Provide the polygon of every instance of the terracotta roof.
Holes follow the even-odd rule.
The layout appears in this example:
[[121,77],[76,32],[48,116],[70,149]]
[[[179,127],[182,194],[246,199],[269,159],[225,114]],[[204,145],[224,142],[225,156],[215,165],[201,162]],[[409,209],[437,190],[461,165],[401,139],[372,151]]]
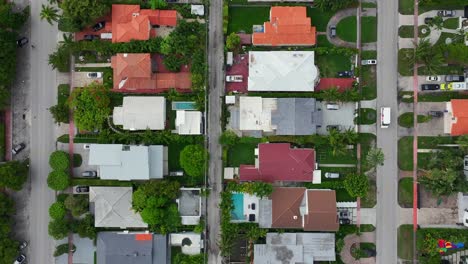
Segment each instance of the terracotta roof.
[[133,39],[136,40],[147,40],[150,36],[151,25],[158,25],[175,26],[177,23],[177,12],[174,10],[140,10],[140,5],[118,5],[114,4],[112,7],[112,42],[128,42]]
[[308,215],[305,216],[304,221],[304,231],[337,231],[339,228],[339,224],[337,214],[336,199],[336,195],[334,190],[307,190],[308,204]]
[[289,143],[263,143],[258,145],[259,151],[259,156],[258,169],[253,165],[240,165],[240,170],[239,175],[241,181],[258,181],[273,182],[277,181],[300,182],[311,182],[315,165],[315,149],[292,149]]
[[128,91],[135,90],[149,90],[147,89],[155,90],[175,88],[178,89],[191,89],[191,74],[187,72],[171,73],[152,73],[152,60],[150,54],[136,53],[119,53],[111,58],[111,66],[113,69],[113,90],[120,90]]
[[452,99],[451,102],[453,117],[457,119],[456,120],[452,122],[451,131],[451,135],[454,136],[468,134],[468,100],[466,99]]
[[296,188],[274,188],[274,189],[270,197],[272,201],[272,228],[302,228],[302,217],[299,210],[300,205],[303,199],[306,188],[300,187]]
[[263,32],[257,32],[253,34],[252,41],[254,45],[267,45],[276,46],[299,45],[312,46],[316,44],[316,28],[311,26],[311,19],[307,17],[305,6],[297,6],[293,7],[283,6],[271,7],[270,14],[270,21],[264,23],[264,27]]

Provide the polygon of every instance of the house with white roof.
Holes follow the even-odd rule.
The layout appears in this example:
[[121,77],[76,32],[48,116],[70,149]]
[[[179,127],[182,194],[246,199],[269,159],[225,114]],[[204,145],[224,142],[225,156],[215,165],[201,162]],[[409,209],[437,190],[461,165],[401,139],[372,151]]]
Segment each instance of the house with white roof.
[[166,101],[164,97],[154,96],[128,96],[123,98],[123,105],[118,107],[114,107],[113,114],[113,123],[116,125],[121,125],[126,130],[144,130],[148,129],[153,130],[164,130],[166,121]]
[[198,135],[202,134],[202,112],[198,111],[177,110],[176,113],[176,118],[175,123],[176,129],[174,132],[181,135]]

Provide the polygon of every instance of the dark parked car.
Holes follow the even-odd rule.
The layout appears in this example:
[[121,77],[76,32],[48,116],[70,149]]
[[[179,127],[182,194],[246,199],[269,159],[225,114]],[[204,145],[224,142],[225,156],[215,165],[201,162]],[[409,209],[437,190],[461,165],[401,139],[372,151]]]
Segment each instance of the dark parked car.
[[104,28],[106,23],[105,21],[100,21],[102,22],[99,22],[93,26],[93,31],[95,31],[95,32],[100,30]]
[[28,245],[29,244],[25,241],[24,241],[20,243],[19,249],[21,250],[25,249]]
[[427,17],[424,19],[424,23],[427,24],[428,24],[432,23],[433,19],[433,17]]
[[349,219],[340,219],[339,222],[340,225],[344,225],[351,224],[351,220]]
[[428,114],[433,117],[442,117],[443,115],[443,111],[429,111]]
[[338,73],[338,77],[351,77],[353,76],[353,72],[351,71],[341,71],[339,72]]
[[341,125],[327,125],[326,129],[328,130],[326,131],[335,130],[340,131],[341,129]]
[[94,40],[98,40],[99,38],[99,36],[97,35],[84,35],[84,40],[90,41]]
[[421,88],[423,91],[426,90],[438,90],[440,89],[440,85],[438,84],[423,84],[422,83]]
[[336,26],[330,26],[329,31],[330,37],[332,38],[336,37]]
[[76,193],[88,193],[89,191],[89,187],[87,186],[77,186],[75,189]]
[[13,147],[12,152],[13,155],[15,155],[22,151],[26,146],[24,143],[21,143]]
[[465,81],[465,77],[461,75],[446,75],[445,77],[445,81],[448,82],[461,82]]
[[29,42],[28,38],[24,37],[23,37],[17,40],[17,46],[19,47],[23,47],[25,45]]

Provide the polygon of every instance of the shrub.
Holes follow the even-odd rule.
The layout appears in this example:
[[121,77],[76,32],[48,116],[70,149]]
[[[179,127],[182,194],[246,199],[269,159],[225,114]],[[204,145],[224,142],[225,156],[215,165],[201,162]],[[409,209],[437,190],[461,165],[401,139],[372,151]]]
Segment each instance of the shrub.
[[344,184],[345,188],[352,197],[360,197],[362,198],[366,196],[369,189],[369,181],[366,175],[356,174],[351,174],[345,177]]
[[57,220],[62,219],[65,217],[66,213],[66,209],[64,203],[60,202],[54,202],[49,208],[49,214],[51,218]]
[[68,222],[64,219],[59,220],[57,219],[50,222],[49,223],[48,228],[48,232],[50,236],[57,240],[61,239],[66,238],[70,230],[70,226]]
[[189,176],[196,177],[200,177],[204,174],[206,166],[206,161],[208,157],[208,152],[200,145],[188,145],[181,151],[180,156],[180,165]]
[[69,154],[64,151],[54,151],[49,158],[49,164],[52,169],[57,170],[66,170],[68,169],[70,165]]
[[84,195],[69,195],[65,200],[64,204],[67,209],[71,211],[71,212],[74,217],[78,217],[87,212],[89,207],[89,203],[88,196]]
[[50,188],[57,191],[65,190],[66,188],[70,186],[70,178],[68,174],[64,171],[52,171],[49,175],[47,181],[49,188]]
[[[63,243],[65,244],[58,245],[55,250],[53,256],[56,257],[60,256],[64,254],[68,254],[69,252],[69,244],[67,243]],[[72,248],[72,252],[76,250],[76,247],[73,243]]]

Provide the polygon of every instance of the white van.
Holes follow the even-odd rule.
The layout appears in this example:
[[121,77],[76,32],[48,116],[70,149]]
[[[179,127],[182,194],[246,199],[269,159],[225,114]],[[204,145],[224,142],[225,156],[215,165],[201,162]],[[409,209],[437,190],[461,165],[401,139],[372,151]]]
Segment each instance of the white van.
[[327,110],[339,110],[340,107],[339,106],[337,103],[327,103],[326,106]]
[[381,107],[381,128],[388,128],[390,124],[391,120],[391,108],[389,107]]

